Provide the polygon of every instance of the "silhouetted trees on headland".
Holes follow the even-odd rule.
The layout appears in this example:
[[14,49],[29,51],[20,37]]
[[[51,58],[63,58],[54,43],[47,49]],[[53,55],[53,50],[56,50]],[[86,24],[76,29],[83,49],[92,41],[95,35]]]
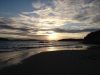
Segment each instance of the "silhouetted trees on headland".
[[98,31],[92,32],[85,37],[84,39],[84,43],[91,44],[100,44],[100,30]]

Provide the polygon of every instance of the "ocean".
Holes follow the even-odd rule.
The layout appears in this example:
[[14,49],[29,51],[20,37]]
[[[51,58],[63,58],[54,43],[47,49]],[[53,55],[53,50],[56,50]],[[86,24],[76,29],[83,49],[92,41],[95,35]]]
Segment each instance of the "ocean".
[[[74,41],[75,42],[71,41],[43,41],[45,42],[41,41],[0,41],[0,51],[14,51],[26,49],[33,48],[33,50],[37,48],[42,48],[53,47],[57,49],[55,50],[60,50],[60,49],[63,50],[86,50],[84,49],[88,47],[88,46],[81,43],[82,42],[76,41],[78,42]],[[58,48],[59,46],[59,49]]]

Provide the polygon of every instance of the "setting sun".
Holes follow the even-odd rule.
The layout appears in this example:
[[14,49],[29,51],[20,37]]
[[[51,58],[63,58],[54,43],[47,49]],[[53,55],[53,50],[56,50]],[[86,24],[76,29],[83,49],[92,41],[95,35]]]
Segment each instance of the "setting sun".
[[55,33],[50,34],[48,36],[50,41],[51,40],[56,40],[57,38]]

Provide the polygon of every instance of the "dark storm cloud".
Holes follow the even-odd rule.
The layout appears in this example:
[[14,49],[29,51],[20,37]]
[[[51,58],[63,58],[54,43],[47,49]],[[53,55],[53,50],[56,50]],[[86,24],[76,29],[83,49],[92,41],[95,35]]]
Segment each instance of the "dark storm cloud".
[[[24,36],[28,36],[26,37],[31,36],[33,36],[37,33],[34,33],[39,31],[39,29],[35,28],[32,29],[31,27],[27,27],[30,25],[27,23],[16,23],[18,22],[12,19],[6,18],[0,18],[0,34],[14,35]],[[32,31],[32,35],[31,33]],[[19,26],[18,27],[18,25],[19,25]],[[34,27],[34,26],[33,25],[33,27]],[[30,33],[30,31],[31,31],[31,32]]]
[[0,29],[16,29],[12,27],[7,25],[0,25]]
[[[93,29],[89,29],[77,30],[72,29],[74,30],[70,29],[62,28],[53,28],[51,29],[41,29],[38,31],[53,31],[59,33],[75,33],[88,32],[93,32],[99,30],[100,30],[100,28],[96,29],[98,28]],[[51,33],[47,32],[45,32],[49,34]]]
[[53,29],[50,30],[60,33],[75,33],[88,32],[93,32],[99,30],[100,30],[100,29],[89,29],[77,30],[70,30],[62,28],[57,28]]
[[17,28],[10,26],[6,24],[2,24],[2,26],[0,21],[0,29],[4,29],[17,30],[24,31],[28,31],[30,29],[21,28]]
[[[16,36],[14,38],[27,37],[33,39],[39,39],[39,41],[41,37],[41,39],[44,38],[46,39],[47,35],[41,35],[33,34],[23,33],[25,32],[21,33],[22,32],[17,33],[13,33],[5,32],[0,33],[2,34],[6,34]],[[19,37],[16,37],[17,36]]]
[[16,35],[26,36],[26,34],[24,33],[18,33],[12,32],[14,33],[4,32],[0,32],[0,34],[5,34]]
[[[16,23],[18,22],[12,19],[2,18],[0,18],[0,29],[8,29],[8,33],[10,29],[11,30],[12,30],[13,33],[13,30],[23,31],[27,33],[28,33],[29,30],[31,30],[35,32],[39,31],[38,30],[34,28],[32,30],[29,26],[28,28],[29,24],[27,23],[22,24],[24,23]],[[19,24],[19,28],[18,26]],[[34,26],[33,25],[33,27],[34,27]]]

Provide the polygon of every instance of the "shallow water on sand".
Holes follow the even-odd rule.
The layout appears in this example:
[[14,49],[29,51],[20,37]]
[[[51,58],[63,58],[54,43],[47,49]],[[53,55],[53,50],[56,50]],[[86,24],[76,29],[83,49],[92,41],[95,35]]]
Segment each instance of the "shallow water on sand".
[[1,69],[8,66],[19,64],[21,64],[21,62],[22,60],[27,58],[33,55],[43,52],[55,51],[66,50],[87,50],[88,47],[89,49],[90,45],[85,45],[79,42],[42,42],[42,43],[38,41],[39,42],[34,41],[36,42],[32,41],[34,42],[30,41],[32,42],[29,41],[23,42],[18,41],[20,42],[16,41],[12,41],[10,42],[0,42],[0,52],[1,50],[0,57],[0,69]]
[[49,48],[55,47],[53,48],[58,49],[58,46],[62,51],[63,49],[68,50],[82,50],[88,47],[87,45],[82,44],[82,43],[77,41],[77,42],[68,41],[64,42],[60,41],[43,41],[45,42],[37,41],[0,41],[0,51],[13,51],[26,49],[33,48],[47,47],[51,47]]

